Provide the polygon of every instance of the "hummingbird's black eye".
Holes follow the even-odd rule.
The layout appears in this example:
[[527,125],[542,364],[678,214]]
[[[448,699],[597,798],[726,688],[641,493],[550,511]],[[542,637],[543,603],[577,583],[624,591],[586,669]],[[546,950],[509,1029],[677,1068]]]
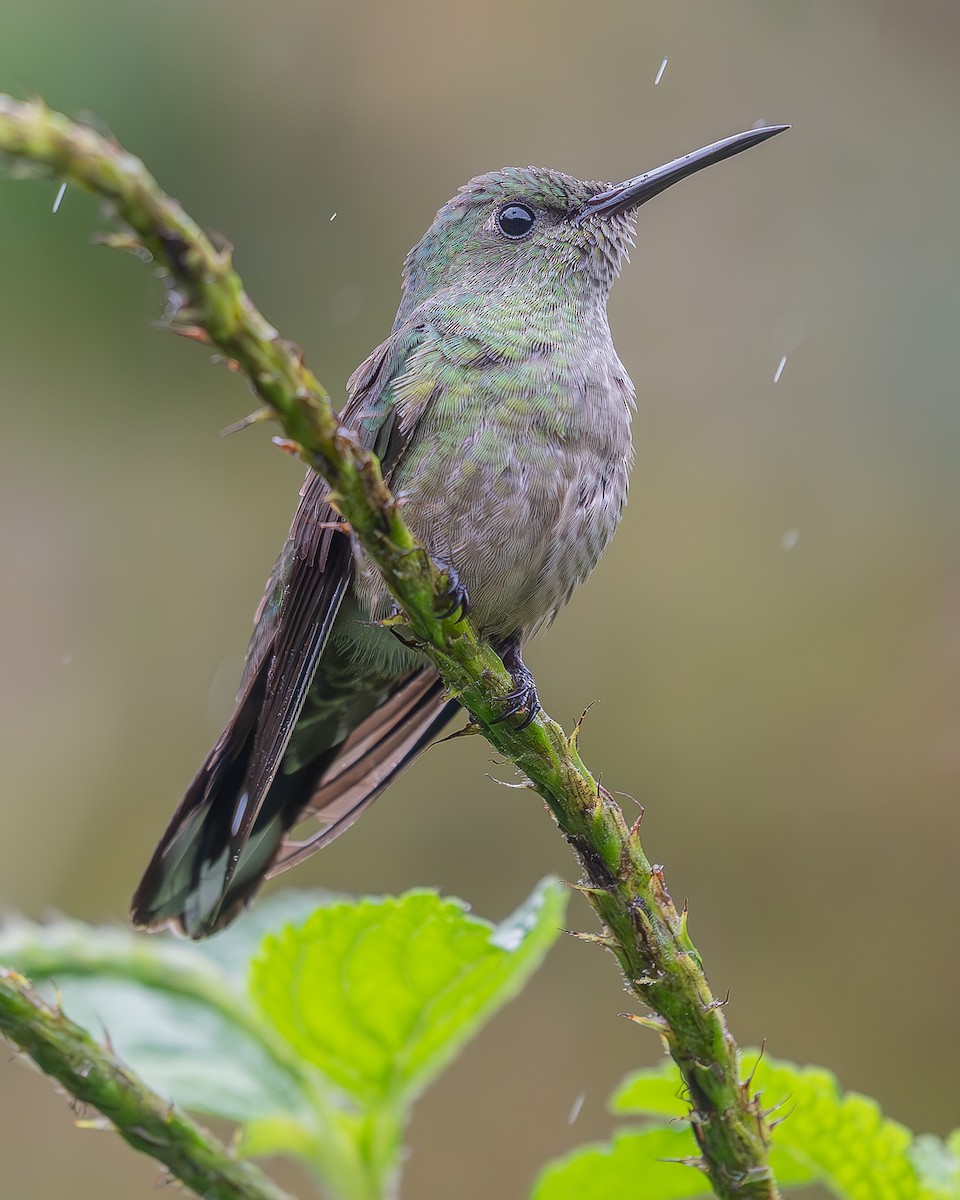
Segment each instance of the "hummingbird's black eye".
[[515,203],[507,206],[498,214],[497,223],[500,230],[507,238],[518,240],[526,236],[532,228],[536,218],[534,211],[524,204]]

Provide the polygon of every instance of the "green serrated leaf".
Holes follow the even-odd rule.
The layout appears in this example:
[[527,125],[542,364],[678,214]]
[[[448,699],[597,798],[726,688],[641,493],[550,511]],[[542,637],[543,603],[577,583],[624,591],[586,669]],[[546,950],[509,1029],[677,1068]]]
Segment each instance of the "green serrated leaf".
[[281,1114],[270,1116],[254,1118],[243,1124],[236,1141],[237,1152],[242,1157],[262,1157],[284,1154],[301,1159],[312,1166],[316,1166],[324,1151],[321,1135],[313,1131],[302,1122]]
[[[910,1156],[915,1169],[923,1185],[923,1196],[932,1200],[954,1200],[960,1196],[960,1146],[954,1146],[933,1135],[921,1135],[916,1138],[910,1151]],[[956,1135],[952,1135],[951,1141],[956,1140]]]
[[710,1184],[700,1170],[685,1161],[699,1159],[696,1145],[688,1127],[678,1125],[617,1132],[610,1143],[588,1145],[546,1166],[534,1184],[530,1200],[627,1200],[690,1200],[711,1194]]
[[0,930],[0,960],[31,978],[49,997],[55,990],[68,1016],[92,1031],[103,1031],[119,1055],[153,1087],[185,1108],[238,1121],[283,1112],[308,1119],[313,1111],[312,1086],[305,1078],[303,1068],[243,994],[235,975],[218,965],[209,952],[167,937],[149,937],[118,928],[89,926],[77,921],[61,921],[43,925],[16,919]]
[[[682,1081],[675,1065],[670,1060],[634,1074],[616,1091],[610,1105],[614,1111],[672,1118],[671,1125],[656,1125],[642,1130],[617,1132],[610,1142],[586,1146],[547,1166],[535,1184],[530,1200],[592,1200],[606,1200],[613,1195],[622,1200],[677,1200],[713,1194],[705,1175],[694,1169],[681,1170],[676,1161],[697,1162],[701,1153],[688,1123],[681,1119],[689,1113]],[[770,1163],[782,1188],[800,1186],[813,1182],[814,1174],[809,1166],[798,1162],[788,1149],[772,1147]]]
[[200,942],[193,943],[192,947],[214,962],[245,990],[251,961],[257,953],[266,934],[274,932],[291,923],[303,922],[319,908],[352,900],[349,896],[324,889],[307,889],[287,888],[264,895],[225,930]]
[[275,1060],[265,1045],[208,1005],[117,979],[102,981],[58,977],[57,984],[66,1014],[92,1032],[103,1030],[118,1054],[153,1088],[186,1109],[240,1122],[285,1111],[307,1119],[310,1110],[297,1079]]
[[675,1064],[668,1057],[655,1067],[645,1068],[632,1073],[625,1078],[611,1096],[608,1107],[615,1114],[641,1115],[651,1117],[683,1118],[689,1114],[690,1107],[686,1100],[686,1089]]
[[492,1014],[518,992],[558,936],[566,906],[566,890],[553,880],[545,880],[514,915],[498,927],[469,914],[460,902],[442,898],[432,891],[415,890],[399,898],[377,898],[321,909],[301,925],[268,937],[252,968],[250,991],[262,1012],[301,1056],[352,1095],[369,1104],[406,1102],[422,1090]]
[[[750,1092],[760,1093],[763,1107],[772,1111],[773,1122],[771,1163],[782,1186],[816,1181],[844,1200],[960,1200],[960,1190],[949,1172],[956,1163],[955,1154],[937,1139],[915,1139],[908,1129],[883,1115],[876,1101],[857,1093],[843,1093],[834,1075],[820,1068],[800,1066],[760,1056],[758,1051],[744,1051],[743,1058],[752,1072]],[[682,1115],[686,1110],[680,1074],[671,1062],[630,1075],[612,1096],[611,1105],[613,1112],[657,1117]]]

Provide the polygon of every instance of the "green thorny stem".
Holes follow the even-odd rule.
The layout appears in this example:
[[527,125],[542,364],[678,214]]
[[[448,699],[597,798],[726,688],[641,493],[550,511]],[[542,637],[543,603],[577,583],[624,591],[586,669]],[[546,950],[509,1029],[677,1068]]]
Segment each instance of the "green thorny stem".
[[95,1106],[130,1145],[160,1161],[199,1196],[215,1200],[290,1200],[289,1196],[269,1180],[255,1164],[241,1160],[162,1097],[151,1091],[114,1056],[110,1049],[97,1043],[88,1033],[34,993],[26,979],[14,972],[0,968],[0,1031],[81,1102]]
[[587,876],[583,893],[603,924],[599,935],[581,935],[613,951],[635,995],[657,1015],[648,1019],[679,1066],[689,1092],[691,1124],[703,1156],[695,1163],[706,1172],[716,1195],[727,1200],[772,1200],[780,1195],[768,1163],[769,1130],[758,1098],[740,1078],[739,1054],[686,929],[686,912],[678,912],[666,889],[661,868],[649,864],[640,844],[638,821],[628,828],[620,807],[584,766],[576,747],[580,721],[570,737],[543,712],[524,730],[496,720],[501,701],[513,684],[499,657],[459,614],[444,616],[446,579],[408,529],[372,455],[361,449],[353,432],[340,425],[325,391],[304,364],[302,352],[273,329],[252,303],[232,265],[230,247],[215,246],[175,200],[165,195],[142,163],[110,139],[51,110],[39,101],[21,102],[0,95],[0,152],[46,169],[52,177],[105,197],[132,233],[113,237],[114,244],[147,249],[162,267],[176,307],[171,329],[214,345],[248,376],[268,415],[276,417],[304,460],[329,481],[334,503],[381,572],[415,640],[492,745],[515,765],[546,802]]

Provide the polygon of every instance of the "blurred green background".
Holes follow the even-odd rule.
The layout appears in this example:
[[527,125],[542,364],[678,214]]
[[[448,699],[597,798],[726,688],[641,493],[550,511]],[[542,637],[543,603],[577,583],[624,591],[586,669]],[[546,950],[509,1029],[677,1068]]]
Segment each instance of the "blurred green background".
[[[689,897],[692,929],[738,1038],[784,1057],[824,1063],[911,1126],[942,1132],[956,1125],[960,785],[960,410],[957,399],[960,10],[953,0],[672,4],[668,0],[458,4],[421,0],[390,4],[166,0],[165,4],[9,0],[2,17],[0,88],[105,121],[201,222],[230,236],[251,294],[335,393],[392,322],[402,256],[461,181],[498,165],[540,163],[588,177],[622,178],[761,120],[793,122],[791,133],[682,185],[642,210],[637,249],[611,303],[617,346],[638,387],[637,460],[625,525],[594,577],[529,655],[548,711],[568,724],[593,700],[582,743],[589,764],[646,805],[645,842],[678,899]],[[229,710],[253,610],[295,504],[301,469],[269,447],[269,428],[221,440],[216,433],[253,407],[245,387],[197,348],[150,329],[164,307],[161,286],[139,262],[88,243],[102,220],[92,199],[70,191],[53,217],[54,184],[0,179],[0,746],[0,905],[38,915],[55,911],[118,921],[157,836]],[[419,1105],[406,1195],[521,1196],[541,1160],[609,1129],[602,1100],[624,1069],[659,1058],[654,1038],[617,1018],[627,1000],[611,960],[567,938],[532,985]],[[287,880],[371,893],[433,884],[499,919],[550,869],[570,878],[573,862],[536,798],[489,782],[510,777],[478,739],[436,747],[350,833]],[[74,1130],[70,1111],[43,1079],[0,1061],[0,1159],[8,1195],[108,1200],[153,1195],[156,1167],[107,1137]],[[567,1116],[580,1092],[586,1101],[572,1129]],[[591,921],[575,899],[573,925]]]

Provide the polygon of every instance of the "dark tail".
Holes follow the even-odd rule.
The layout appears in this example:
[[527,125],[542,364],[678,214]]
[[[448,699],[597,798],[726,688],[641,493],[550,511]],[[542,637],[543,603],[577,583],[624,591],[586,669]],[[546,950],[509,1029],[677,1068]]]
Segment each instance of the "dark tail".
[[[288,774],[280,767],[268,784],[253,820],[248,809],[259,800],[241,789],[256,774],[257,722],[264,703],[265,679],[252,687],[191,785],[158,846],[133,899],[132,922],[149,930],[167,926],[198,940],[224,927],[244,909],[265,879],[291,867],[344,831],[428,744],[457,711],[457,702],[445,699],[442,681],[429,666],[404,678],[346,738],[298,770]],[[288,831],[308,817],[321,823],[321,830],[303,843],[285,842]]]

